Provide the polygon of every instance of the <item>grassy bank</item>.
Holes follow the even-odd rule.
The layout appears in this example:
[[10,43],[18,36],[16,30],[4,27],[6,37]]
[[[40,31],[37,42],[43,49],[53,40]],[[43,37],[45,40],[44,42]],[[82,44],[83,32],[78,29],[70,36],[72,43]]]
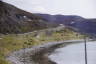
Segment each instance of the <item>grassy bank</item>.
[[58,41],[67,40],[78,39],[82,39],[82,35],[77,35],[77,33],[72,31],[69,29],[63,29],[65,30],[55,31],[51,31],[45,30],[37,31],[36,33],[36,31],[28,33],[22,34],[15,34],[1,35],[0,38],[0,64],[11,64],[9,63],[5,60],[5,57],[9,54],[11,54],[9,53],[17,50],[18,50],[22,48],[33,47],[31,46],[42,44],[47,42]]

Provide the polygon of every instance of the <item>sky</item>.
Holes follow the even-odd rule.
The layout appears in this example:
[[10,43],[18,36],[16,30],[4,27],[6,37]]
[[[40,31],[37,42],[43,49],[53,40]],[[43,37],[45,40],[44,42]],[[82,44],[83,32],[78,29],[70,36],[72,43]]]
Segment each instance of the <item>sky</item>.
[[77,15],[87,18],[96,18],[96,0],[4,0],[4,1],[13,5],[17,6],[17,7],[32,13],[45,13],[55,15],[55,14],[70,15]]

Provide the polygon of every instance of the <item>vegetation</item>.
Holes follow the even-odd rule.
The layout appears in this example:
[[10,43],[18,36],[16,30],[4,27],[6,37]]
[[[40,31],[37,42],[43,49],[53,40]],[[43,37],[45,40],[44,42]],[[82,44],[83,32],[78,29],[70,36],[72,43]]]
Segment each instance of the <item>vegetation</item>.
[[[25,48],[32,47],[32,46],[42,44],[47,42],[58,41],[66,40],[79,39],[82,38],[82,35],[78,35],[76,34],[78,33],[74,32],[71,30],[67,28],[64,29],[59,31],[57,30],[52,29],[50,30],[51,29],[41,30],[42,29],[49,28],[49,26],[51,27],[51,24],[47,23],[47,21],[46,21],[40,17],[39,16],[35,16],[34,14],[27,12],[17,8],[18,7],[14,7],[14,6],[4,2],[0,1],[0,33],[4,33],[2,34],[0,34],[0,64],[9,64],[11,63],[7,63],[9,62],[5,60],[5,57],[8,56],[11,52],[21,49],[21,48]],[[17,34],[18,33],[23,33],[25,34]],[[32,33],[27,33],[25,32],[30,32]],[[52,27],[55,26],[55,25],[53,25],[52,26]],[[34,31],[35,30],[39,30],[38,31]],[[33,31],[35,32],[31,32],[32,31]],[[57,25],[56,23],[56,25],[56,27]],[[16,34],[14,34],[15,32]],[[78,38],[76,37],[78,36]],[[9,33],[11,34],[8,34]],[[5,34],[7,35],[4,35]]]
[[7,63],[9,62],[5,61],[5,57],[12,52],[18,50],[22,48],[26,48],[31,47],[35,45],[42,44],[46,42],[59,41],[65,40],[78,39],[83,38],[82,37],[82,35],[78,35],[78,38],[77,38],[76,34],[78,33],[72,31],[68,29],[63,29],[65,30],[55,31],[49,31],[48,33],[48,30],[44,30],[36,31],[30,33],[20,34],[15,34],[1,35],[0,38],[0,52],[1,50],[0,55],[0,64],[9,64]]
[[14,33],[12,34],[17,33],[24,33],[36,30],[47,28],[47,22],[43,20],[43,19],[38,16],[36,16],[36,15],[29,12],[27,12],[16,7],[10,4],[6,3],[2,1],[0,1],[0,33],[6,34],[9,33],[11,34]]

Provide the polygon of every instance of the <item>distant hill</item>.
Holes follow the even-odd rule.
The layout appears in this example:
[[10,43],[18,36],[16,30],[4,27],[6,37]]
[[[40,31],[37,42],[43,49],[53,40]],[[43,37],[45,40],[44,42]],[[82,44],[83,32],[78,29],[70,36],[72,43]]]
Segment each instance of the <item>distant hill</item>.
[[0,1],[0,33],[6,34],[7,33],[20,33],[27,32],[35,30],[42,29],[47,27],[47,22],[43,20],[43,19],[38,16],[36,16],[33,14],[20,9],[14,6],[4,2]]
[[36,14],[36,15],[41,17],[49,22],[49,23],[54,24],[58,24],[56,25],[62,24],[73,29],[74,30],[81,33],[88,34],[94,36],[96,36],[96,28],[95,30],[96,24],[96,19],[87,19],[79,16],[73,15],[57,15],[43,14]]

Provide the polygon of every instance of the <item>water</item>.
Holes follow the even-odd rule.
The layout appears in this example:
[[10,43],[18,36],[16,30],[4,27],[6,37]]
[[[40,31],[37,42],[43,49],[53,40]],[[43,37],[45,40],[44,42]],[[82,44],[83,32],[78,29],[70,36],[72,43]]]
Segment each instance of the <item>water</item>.
[[[85,64],[85,56],[84,47],[84,43],[81,43],[77,44],[72,44],[62,48],[60,48],[54,51],[56,52],[54,53],[48,57],[50,58],[50,59],[56,62],[58,63],[56,64]],[[92,42],[88,42],[87,45],[88,59],[88,64],[96,64],[96,41]]]

